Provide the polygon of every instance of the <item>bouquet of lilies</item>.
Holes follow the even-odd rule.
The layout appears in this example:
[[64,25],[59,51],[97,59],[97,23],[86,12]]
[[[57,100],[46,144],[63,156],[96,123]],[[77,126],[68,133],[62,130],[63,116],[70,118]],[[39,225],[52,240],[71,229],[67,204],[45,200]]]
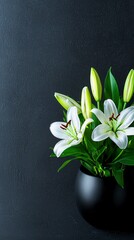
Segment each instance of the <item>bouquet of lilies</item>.
[[110,69],[107,72],[103,87],[99,76],[97,72],[94,68],[91,68],[90,73],[90,90],[87,86],[83,87],[80,100],[76,101],[70,97],[56,92],[54,95],[63,108],[63,121],[53,122],[50,126],[50,130],[53,135],[60,140],[54,147],[51,156],[64,158],[64,160],[58,171],[62,169],[74,160],[79,160],[81,165],[88,170],[93,175],[97,175],[101,177],[106,177],[113,176],[119,185],[122,187],[124,186],[124,176],[123,174],[126,166],[134,166],[134,129],[133,125],[134,119],[134,106],[132,99],[134,92],[134,71],[132,68],[129,72],[124,83],[124,86],[122,94],[120,94],[118,84]]

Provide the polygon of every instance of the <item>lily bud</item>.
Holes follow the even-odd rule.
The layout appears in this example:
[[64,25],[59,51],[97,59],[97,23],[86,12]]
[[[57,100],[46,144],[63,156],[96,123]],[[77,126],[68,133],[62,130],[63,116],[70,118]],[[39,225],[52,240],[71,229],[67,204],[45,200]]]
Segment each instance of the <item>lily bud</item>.
[[101,83],[100,78],[97,72],[94,68],[91,68],[90,77],[90,83],[93,96],[96,102],[99,102],[101,100],[102,94],[102,87]]
[[81,99],[81,110],[83,115],[85,119],[91,118],[92,113],[91,112],[91,108],[92,104],[91,101],[91,97],[88,87],[84,87],[82,90]]
[[54,95],[57,100],[61,105],[64,109],[68,110],[70,107],[75,106],[77,107],[78,114],[81,113],[81,108],[80,103],[79,105],[76,101],[69,97],[65,95],[55,92],[55,94]]
[[134,70],[132,69],[131,69],[128,74],[124,85],[123,96],[123,101],[126,103],[128,103],[131,99],[133,95],[134,91]]

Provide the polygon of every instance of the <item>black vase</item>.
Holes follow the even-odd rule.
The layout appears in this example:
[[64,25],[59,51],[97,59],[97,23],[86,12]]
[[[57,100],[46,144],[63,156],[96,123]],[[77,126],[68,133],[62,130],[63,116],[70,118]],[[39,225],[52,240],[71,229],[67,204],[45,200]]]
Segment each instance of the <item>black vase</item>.
[[77,206],[79,211],[82,216],[87,222],[95,227],[103,229],[111,230],[128,231],[134,231],[134,198],[133,194],[134,190],[134,171],[128,170],[124,177],[125,179],[125,185],[122,189],[117,183],[113,177],[103,177],[103,178],[90,175],[90,172],[81,166],[79,170],[76,178],[75,187],[75,194]]

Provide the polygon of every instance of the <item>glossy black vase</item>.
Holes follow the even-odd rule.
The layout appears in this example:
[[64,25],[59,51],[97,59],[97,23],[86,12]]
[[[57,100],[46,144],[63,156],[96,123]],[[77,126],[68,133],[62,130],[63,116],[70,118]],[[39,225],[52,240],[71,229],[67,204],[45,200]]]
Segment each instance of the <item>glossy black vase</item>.
[[122,188],[118,185],[113,177],[104,178],[93,176],[85,169],[81,166],[79,170],[76,178],[75,187],[75,194],[77,206],[80,213],[85,220],[90,224],[98,228],[110,230],[129,231],[134,231],[134,193],[133,195],[134,189],[134,172],[132,172],[129,169],[126,175],[125,173],[125,186],[126,187]]

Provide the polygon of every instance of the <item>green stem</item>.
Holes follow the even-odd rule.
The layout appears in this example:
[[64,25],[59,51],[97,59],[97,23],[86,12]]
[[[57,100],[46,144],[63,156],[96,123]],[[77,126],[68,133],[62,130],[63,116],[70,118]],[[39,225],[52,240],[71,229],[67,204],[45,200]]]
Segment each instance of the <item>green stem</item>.
[[100,101],[97,101],[97,108],[100,109]]
[[89,151],[88,150],[88,145],[85,137],[82,145],[82,146],[84,150],[88,155],[90,159],[92,159]]
[[124,101],[123,110],[126,108],[127,103],[125,102]]
[[124,149],[120,151],[120,152],[112,162],[115,162],[122,154],[124,150]]

